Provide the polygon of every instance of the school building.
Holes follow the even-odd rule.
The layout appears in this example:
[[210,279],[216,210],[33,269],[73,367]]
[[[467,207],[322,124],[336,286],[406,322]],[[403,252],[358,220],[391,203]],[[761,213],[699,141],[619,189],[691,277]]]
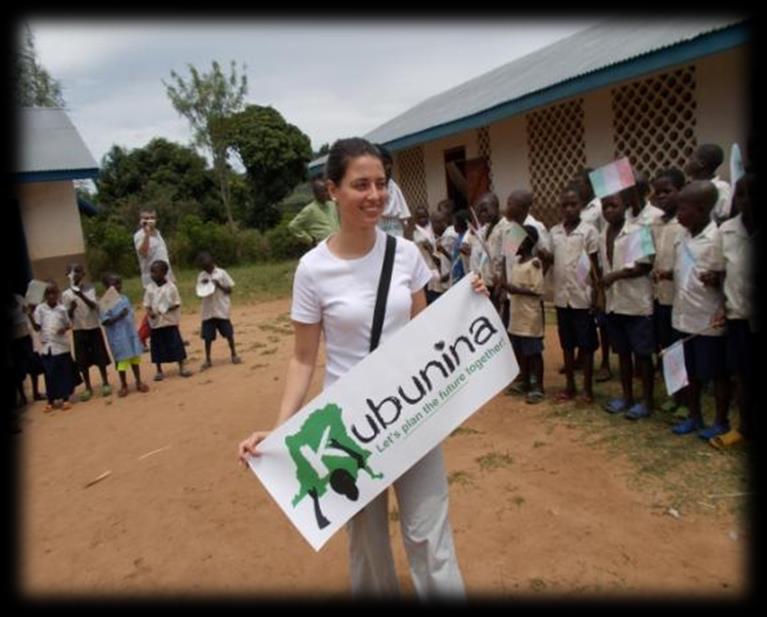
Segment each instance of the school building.
[[[495,192],[503,205],[513,189],[530,188],[536,196],[532,213],[549,227],[561,219],[557,206],[558,193],[580,167],[587,166],[595,168],[627,155],[635,169],[651,175],[667,166],[683,167],[697,144],[714,142],[725,150],[725,161],[717,173],[729,182],[729,154],[732,143],[738,143],[743,153],[750,132],[751,20],[743,17],[664,17],[660,19],[614,17],[425,100],[365,135],[368,140],[385,145],[395,157],[394,176],[412,209],[422,203],[433,209],[440,200],[449,197],[464,207],[488,189]],[[326,156],[309,163],[311,176],[321,175]]]
[[67,281],[65,271],[67,263],[74,260],[85,261],[85,247],[80,218],[81,211],[87,212],[89,205],[78,201],[73,180],[96,179],[99,167],[64,110],[57,108],[22,108],[18,113],[18,149],[13,177],[14,187],[8,237],[12,239],[11,254],[14,258],[11,287],[23,295],[29,279],[54,279],[62,286]]

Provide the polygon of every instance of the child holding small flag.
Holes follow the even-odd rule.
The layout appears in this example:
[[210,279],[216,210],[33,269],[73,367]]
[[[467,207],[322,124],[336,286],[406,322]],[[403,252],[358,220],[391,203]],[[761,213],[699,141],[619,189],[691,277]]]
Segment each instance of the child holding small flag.
[[740,415],[740,425],[738,430],[732,429],[728,432],[711,438],[710,443],[717,447],[728,447],[746,440],[753,440],[756,434],[755,419],[755,397],[756,339],[758,328],[755,317],[753,291],[754,245],[758,231],[752,208],[752,199],[755,189],[755,175],[749,171],[736,182],[732,206],[740,214],[724,222],[719,228],[725,267],[724,289],[725,301],[727,356],[727,370],[736,380],[736,398]]
[[711,181],[717,190],[717,200],[711,210],[710,219],[718,225],[731,216],[730,210],[731,202],[731,185],[718,177],[715,172],[722,164],[724,160],[724,150],[717,144],[708,143],[699,145],[694,151],[684,169],[685,173],[694,181]]
[[565,365],[566,389],[557,396],[558,403],[575,398],[576,391],[574,375],[575,366],[575,348],[579,349],[582,360],[584,383],[583,402],[591,404],[593,400],[592,380],[593,370],[593,356],[598,346],[596,327],[592,312],[595,304],[595,288],[592,283],[594,274],[598,272],[599,235],[594,226],[581,220],[580,216],[582,205],[581,197],[576,185],[569,185],[560,194],[560,205],[563,215],[563,221],[552,228],[551,233],[553,249],[553,286],[560,344],[563,351]]
[[[695,180],[683,188],[677,196],[677,217],[685,230],[677,244],[673,275],[674,285],[674,299],[672,309],[672,325],[681,338],[690,337],[684,344],[685,363],[689,381],[687,400],[690,412],[689,417],[672,428],[673,433],[683,435],[698,431],[701,438],[708,439],[729,432],[728,411],[730,393],[725,364],[726,346],[723,328],[710,325],[724,309],[724,295],[721,288],[721,276],[725,269],[719,229],[710,218],[711,210],[717,202],[718,191],[712,182]],[[713,381],[716,410],[715,424],[705,429],[701,409],[701,388],[709,381]]]
[[532,250],[538,239],[538,231],[533,225],[523,227],[527,235],[520,246],[514,259],[507,262],[509,271],[506,278],[509,282],[504,284],[504,291],[509,294],[510,308],[510,316],[508,330],[513,348],[520,367],[520,379],[519,390],[527,393],[526,402],[532,405],[543,400],[543,357],[544,317],[542,299],[544,288],[544,269],[540,259],[533,256]]
[[[654,293],[654,320],[656,344],[659,351],[667,348],[678,339],[672,327],[671,315],[674,293],[673,270],[676,244],[684,230],[676,216],[676,196],[683,187],[685,181],[683,172],[675,167],[659,171],[652,182],[652,203],[664,212],[663,216],[656,220],[652,228],[656,254],[653,271]],[[665,412],[676,411],[687,414],[686,408],[677,409],[682,403],[682,393],[677,393],[660,407]],[[659,355],[658,364],[662,365],[663,357]]]
[[[633,185],[620,191],[602,197],[603,214],[607,224],[600,237],[600,260],[603,273],[601,282],[605,295],[605,305],[610,341],[614,350],[618,354],[623,397],[610,400],[604,408],[610,413],[625,413],[626,418],[635,420],[649,416],[652,411],[653,399],[653,373],[651,356],[654,351],[652,289],[651,271],[652,267],[652,256],[642,236],[645,228],[637,223],[627,222],[625,216],[626,208],[640,198]],[[642,388],[642,401],[635,403],[633,396],[633,379],[632,352],[640,368]]]

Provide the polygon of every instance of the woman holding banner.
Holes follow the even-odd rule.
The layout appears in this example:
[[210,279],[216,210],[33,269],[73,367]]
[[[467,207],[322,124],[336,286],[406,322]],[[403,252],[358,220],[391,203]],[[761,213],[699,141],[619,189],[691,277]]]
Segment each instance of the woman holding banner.
[[[380,150],[362,138],[338,140],[329,151],[325,173],[330,194],[340,212],[340,229],[302,257],[295,274],[291,315],[295,333],[294,353],[287,370],[286,383],[275,428],[302,408],[315,368],[321,335],[325,338],[327,362],[324,384],[325,389],[369,354],[376,342],[371,343],[371,326],[388,235],[376,227],[387,201],[387,180]],[[448,489],[441,447],[437,447],[392,483],[397,496],[402,531],[416,593],[421,597],[463,597],[464,587],[456,556],[448,513]],[[372,595],[390,597],[399,593],[389,535],[388,490],[384,491],[348,522],[352,592],[355,596]],[[414,243],[402,238],[396,239],[389,292],[386,298],[381,336],[384,341],[427,306],[424,289],[432,275]],[[258,445],[269,434],[259,430],[238,445],[240,461],[247,466],[248,455],[259,456]],[[483,281],[477,277],[474,290],[487,294]]]

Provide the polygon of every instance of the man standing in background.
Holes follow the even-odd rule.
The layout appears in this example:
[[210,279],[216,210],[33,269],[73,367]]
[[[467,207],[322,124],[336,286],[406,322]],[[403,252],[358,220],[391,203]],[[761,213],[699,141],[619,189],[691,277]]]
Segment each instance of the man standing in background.
[[317,178],[312,181],[312,188],[314,196],[314,200],[305,206],[293,219],[288,226],[292,233],[299,238],[308,242],[314,246],[336,231],[340,227],[336,205],[329,197],[323,178]]

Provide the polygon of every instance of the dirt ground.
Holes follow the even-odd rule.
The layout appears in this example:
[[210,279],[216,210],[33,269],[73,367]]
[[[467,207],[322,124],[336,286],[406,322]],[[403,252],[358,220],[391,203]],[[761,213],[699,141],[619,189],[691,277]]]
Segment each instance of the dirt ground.
[[[348,594],[346,538],[342,530],[317,554],[298,534],[250,471],[238,466],[235,446],[255,428],[270,428],[277,410],[291,345],[288,299],[235,307],[232,314],[242,365],[230,365],[225,340],[213,343],[213,369],[197,373],[203,355],[197,315],[184,315],[182,325],[195,375],[185,380],[169,365],[164,382],[155,383],[147,355],[141,371],[152,389],[146,395],[133,391],[125,398],[97,398],[45,415],[39,402],[26,410],[19,440],[20,593],[31,600],[52,597],[238,596],[249,594],[287,598]],[[474,415],[444,445],[451,488],[451,519],[467,592],[474,597],[602,597],[610,594],[657,597],[671,595],[738,598],[747,587],[747,553],[750,534],[740,516],[722,509],[669,513],[670,497],[651,482],[639,491],[629,480],[639,471],[629,459],[586,443],[577,427],[546,417],[549,401],[535,407],[501,393]],[[555,329],[549,325],[546,342],[547,382],[550,394],[563,379],[555,373],[561,362]],[[397,568],[405,595],[413,594],[395,511],[390,516]],[[322,369],[316,372],[312,392],[318,391]],[[96,484],[85,485],[106,472],[112,472]]]

